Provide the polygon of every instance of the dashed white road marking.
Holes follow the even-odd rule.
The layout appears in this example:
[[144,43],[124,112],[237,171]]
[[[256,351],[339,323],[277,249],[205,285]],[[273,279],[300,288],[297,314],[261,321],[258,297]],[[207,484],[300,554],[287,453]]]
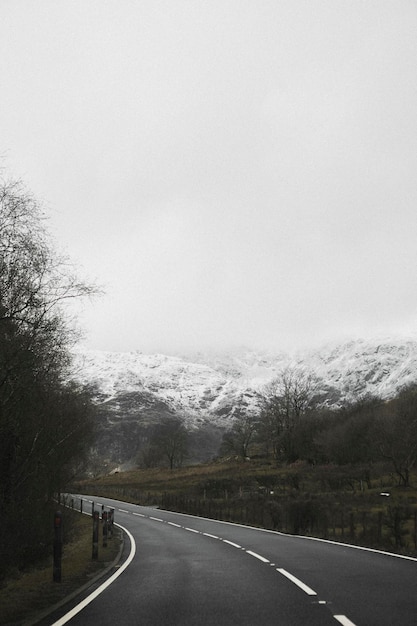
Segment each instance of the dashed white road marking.
[[334,615],[333,617],[341,624],[344,626],[355,626],[355,624],[345,616],[343,615]]
[[223,542],[228,544],[236,548],[240,549],[243,547],[241,546],[240,545],[228,540],[224,539]]
[[316,596],[318,594],[317,593],[301,581],[296,577],[284,569],[282,568],[277,568],[277,571],[282,574],[290,580],[300,588],[307,594],[312,596]]
[[264,557],[250,550],[246,550],[246,553],[256,558],[265,563],[269,563],[270,561]]
[[[59,620],[52,625],[54,626],[62,626],[79,612],[96,597],[119,576],[130,563],[134,556],[136,548],[132,535],[124,528],[116,524],[125,530],[131,540],[132,551],[128,559],[116,573],[88,597]],[[246,549],[234,542],[209,533],[203,532],[169,521],[135,512],[131,512],[125,509],[118,508],[118,512],[129,513],[142,518],[147,517],[155,521],[164,522],[172,526],[209,537],[221,541],[241,550],[263,562],[275,567],[275,564],[257,553]],[[317,593],[307,585],[283,568],[276,568],[276,571],[285,576],[300,588],[308,595],[317,597]],[[344,615],[332,615],[342,626],[357,626]],[[327,601],[320,600],[319,604],[327,604]],[[98,507],[101,503],[96,503]],[[391,557],[396,555],[389,554]],[[333,544],[338,542],[329,542]],[[348,546],[352,548],[357,546]]]

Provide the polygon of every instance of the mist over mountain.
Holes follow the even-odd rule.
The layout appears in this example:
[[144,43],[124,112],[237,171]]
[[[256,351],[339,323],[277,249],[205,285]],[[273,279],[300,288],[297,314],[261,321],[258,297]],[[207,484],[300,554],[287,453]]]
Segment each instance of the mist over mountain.
[[174,356],[136,352],[123,353],[79,350],[75,356],[75,376],[83,383],[93,386],[98,407],[97,454],[111,464],[133,464],[147,441],[151,427],[166,416],[181,416],[190,432],[193,451],[191,461],[207,461],[217,453],[222,434],[239,414],[257,414],[265,388],[287,367],[300,368],[313,375],[317,383],[316,393],[325,406],[336,408],[369,395],[387,399],[393,397],[403,388],[417,381],[417,341],[413,339],[381,340],[357,340],[292,354],[260,352],[244,348],[224,353],[196,353],[192,355]]

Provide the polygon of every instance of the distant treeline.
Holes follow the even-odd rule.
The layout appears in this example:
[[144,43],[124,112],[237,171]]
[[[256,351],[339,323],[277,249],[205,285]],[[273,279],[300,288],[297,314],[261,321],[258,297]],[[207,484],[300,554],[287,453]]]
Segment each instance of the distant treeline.
[[395,398],[387,402],[377,398],[365,398],[336,410],[326,409],[324,400],[315,395],[314,377],[301,370],[285,369],[271,386],[265,396],[262,410],[258,416],[249,416],[244,413],[236,419],[231,429],[224,435],[221,450],[221,455],[234,454],[241,458],[248,458],[256,454],[272,458],[279,464],[290,464],[301,460],[312,464],[367,465],[381,461],[389,461],[401,486],[409,486],[410,474],[417,460],[417,385],[406,388]]

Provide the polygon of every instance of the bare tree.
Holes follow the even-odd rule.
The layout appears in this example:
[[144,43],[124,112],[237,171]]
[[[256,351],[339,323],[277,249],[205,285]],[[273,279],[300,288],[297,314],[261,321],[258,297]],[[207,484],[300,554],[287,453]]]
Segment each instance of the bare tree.
[[253,440],[257,427],[257,422],[255,418],[251,416],[243,414],[236,419],[231,429],[224,434],[221,446],[221,454],[232,453],[244,459],[249,457],[249,447]]
[[188,449],[188,432],[181,418],[173,416],[165,419],[155,427],[154,432],[150,440],[146,458],[150,458],[153,464],[158,464],[158,459],[163,460],[168,463],[171,470],[175,467],[181,467],[187,455]]
[[400,393],[397,399],[387,405],[379,420],[376,438],[378,442],[380,455],[390,461],[399,479],[399,484],[406,487],[410,486],[410,473],[417,461],[417,386],[412,386]]
[[375,444],[378,418],[383,408],[383,403],[377,397],[367,397],[356,402],[348,404],[336,411],[322,412],[324,419],[321,429],[313,436],[318,455],[323,461],[335,463],[339,465],[354,464],[369,464],[378,459],[377,448]]
[[295,447],[294,433],[302,418],[315,407],[315,401],[316,381],[312,374],[300,368],[286,367],[280,374],[265,390],[263,406],[260,419],[260,433],[265,441],[272,447],[275,458],[283,458],[288,461],[296,460],[297,454]]
[[[66,300],[92,294],[95,290],[77,279],[68,261],[56,254],[44,225],[44,215],[34,199],[19,183],[1,183],[0,188],[0,503],[4,533],[9,543],[0,546],[4,561],[19,542],[20,533],[31,516],[41,520],[44,514],[45,504],[53,491],[60,489],[71,476],[85,447],[89,443],[92,430],[92,414],[90,396],[77,386],[69,382],[70,347],[78,334],[63,310]],[[31,529],[33,550],[43,542],[36,540],[35,531]],[[10,541],[11,536],[16,537],[16,543]]]

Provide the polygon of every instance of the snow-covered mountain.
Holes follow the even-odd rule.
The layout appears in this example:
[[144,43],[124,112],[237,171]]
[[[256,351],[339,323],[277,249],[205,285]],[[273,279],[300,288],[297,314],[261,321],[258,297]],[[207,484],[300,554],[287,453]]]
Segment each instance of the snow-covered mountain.
[[135,456],[141,441],[146,441],[146,429],[160,418],[169,415],[180,415],[192,431],[204,428],[218,432],[212,445],[217,445],[220,431],[229,425],[239,412],[255,413],[259,410],[261,396],[267,384],[274,380],[287,367],[303,368],[318,380],[318,392],[328,406],[337,406],[367,395],[375,395],[384,398],[391,398],[403,387],[417,381],[417,339],[401,340],[357,340],[342,344],[327,345],[320,349],[291,354],[274,354],[242,349],[225,354],[201,353],[185,356],[170,356],[137,352],[121,353],[94,351],[78,351],[75,359],[76,377],[81,381],[95,386],[100,415],[101,444],[112,450],[111,456],[122,461]]

